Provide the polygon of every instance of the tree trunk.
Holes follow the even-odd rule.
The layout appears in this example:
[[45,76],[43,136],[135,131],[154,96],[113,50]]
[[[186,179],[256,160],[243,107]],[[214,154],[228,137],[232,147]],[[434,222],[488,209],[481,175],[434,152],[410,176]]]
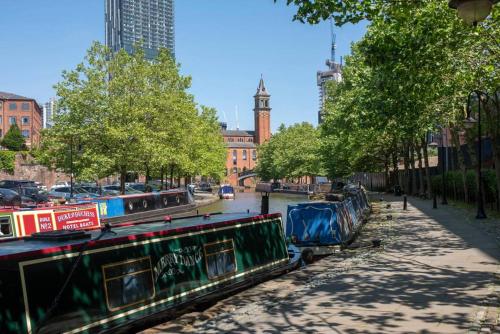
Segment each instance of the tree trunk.
[[394,186],[399,185],[399,181],[398,160],[397,149],[395,149],[392,154],[393,173],[393,180],[391,185],[391,189]]
[[409,146],[406,142],[403,149],[404,151],[403,159],[404,165],[404,182],[403,180],[404,192],[406,194],[410,194],[410,189],[411,185],[410,181],[410,175],[409,150]]
[[160,177],[161,179],[160,190],[164,190],[164,168],[162,165],[160,168]]
[[170,188],[173,188],[174,182],[173,184],[174,178],[174,167],[173,163],[170,167]]
[[390,178],[389,169],[389,154],[387,154],[385,155],[384,164],[384,188],[387,192],[389,189],[389,176]]
[[415,147],[413,143],[414,142],[410,142],[410,155],[411,175],[411,179],[412,183],[411,188],[411,194],[413,195],[418,194],[417,187],[416,173],[415,164],[415,156],[414,158],[415,152]]
[[126,166],[121,166],[120,169],[120,192],[123,196],[125,194],[125,190],[126,172],[127,174]]
[[415,145],[417,152],[418,163],[419,171],[419,188],[418,195],[420,196],[425,195],[424,180],[424,175],[422,159],[422,152],[421,147],[416,140]]
[[149,164],[146,163],[145,166],[145,185],[147,185],[149,181],[150,177],[150,171]]
[[424,164],[425,168],[426,186],[427,186],[426,193],[428,197],[428,198],[432,198],[432,192],[431,181],[429,165],[428,153],[426,136],[421,137],[421,145],[423,150]]

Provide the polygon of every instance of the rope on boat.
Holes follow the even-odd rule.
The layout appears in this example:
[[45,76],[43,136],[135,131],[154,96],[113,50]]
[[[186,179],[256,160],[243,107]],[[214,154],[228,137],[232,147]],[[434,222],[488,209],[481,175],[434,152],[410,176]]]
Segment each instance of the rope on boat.
[[105,224],[100,233],[96,238],[87,240],[82,246],[79,251],[78,255],[74,261],[70,270],[64,282],[44,317],[40,323],[30,332],[36,334],[37,334],[43,326],[50,318],[50,317],[59,304],[61,297],[72,278],[76,269],[77,268],[84,253],[90,243],[100,240],[105,234],[110,233],[116,234],[117,233],[111,230],[111,225]]

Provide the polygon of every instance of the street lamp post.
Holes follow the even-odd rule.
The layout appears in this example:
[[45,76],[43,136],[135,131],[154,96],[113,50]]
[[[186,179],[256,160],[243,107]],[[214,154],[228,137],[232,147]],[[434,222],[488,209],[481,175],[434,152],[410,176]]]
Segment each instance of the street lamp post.
[[478,109],[477,126],[478,130],[477,135],[477,173],[478,177],[477,192],[477,212],[476,219],[482,219],[487,218],[484,209],[482,178],[482,156],[481,133],[481,99],[484,98],[486,102],[488,99],[488,95],[485,93],[477,90],[472,92],[468,95],[467,104],[467,117],[466,121],[472,126],[475,122],[475,121],[471,114],[472,114],[471,99],[473,95],[476,95],[478,103]]

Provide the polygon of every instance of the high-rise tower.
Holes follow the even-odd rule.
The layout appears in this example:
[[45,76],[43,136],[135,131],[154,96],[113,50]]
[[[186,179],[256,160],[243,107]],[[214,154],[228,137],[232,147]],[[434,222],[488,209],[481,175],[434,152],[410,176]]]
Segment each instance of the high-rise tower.
[[328,66],[328,70],[324,71],[317,71],[317,83],[319,90],[319,104],[318,119],[318,123],[322,123],[323,119],[323,114],[325,106],[326,94],[326,83],[329,81],[341,82],[342,78],[342,65],[336,62],[335,56],[336,44],[336,36],[333,30],[333,23],[330,19],[331,31],[331,54],[330,59],[326,59],[326,65]]
[[112,51],[116,52],[122,48],[131,54],[135,44],[142,44],[146,58],[152,60],[156,58],[159,48],[164,47],[170,50],[173,57],[175,53],[174,14],[174,0],[105,0],[105,23],[106,35],[105,33],[106,44]]
[[271,110],[270,105],[270,95],[267,91],[265,87],[263,79],[261,77],[257,91],[254,96],[255,104],[254,108],[255,126],[255,142],[259,145],[269,140],[271,135],[270,128],[270,114]]

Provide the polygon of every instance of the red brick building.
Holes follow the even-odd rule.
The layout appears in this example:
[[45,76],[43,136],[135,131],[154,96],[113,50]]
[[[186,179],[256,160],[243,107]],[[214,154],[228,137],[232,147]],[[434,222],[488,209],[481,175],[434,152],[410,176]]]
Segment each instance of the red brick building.
[[39,105],[34,99],[21,96],[10,93],[0,92],[0,138],[3,138],[10,128],[12,124],[16,123],[20,129],[22,134],[26,139],[26,145],[29,147],[33,147],[38,145],[40,141],[40,132],[42,128],[42,111]]
[[270,96],[266,89],[262,78],[261,77],[254,99],[255,103],[254,108],[254,112],[255,130],[228,130],[225,124],[222,125],[222,132],[227,148],[226,173],[226,182],[234,186],[239,185],[250,185],[255,182],[255,178],[249,178],[239,181],[238,179],[242,172],[254,170],[258,159],[257,152],[257,146],[270,139],[271,134],[270,129]]

